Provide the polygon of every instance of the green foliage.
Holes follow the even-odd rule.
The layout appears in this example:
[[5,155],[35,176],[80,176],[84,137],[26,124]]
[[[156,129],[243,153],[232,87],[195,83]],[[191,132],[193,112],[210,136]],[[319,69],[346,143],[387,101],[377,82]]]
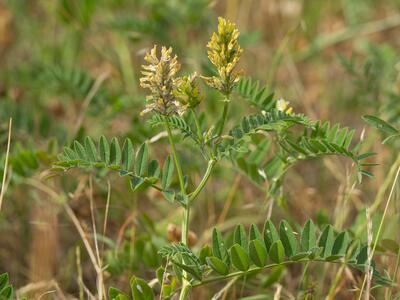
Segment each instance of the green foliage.
[[3,300],[10,300],[14,299],[14,293],[13,286],[9,284],[9,278],[7,273],[2,273],[4,274],[0,274],[0,299]]
[[[167,200],[174,201],[175,196],[175,192],[170,188],[174,171],[174,167],[169,157],[165,162],[162,171],[159,164],[156,160],[149,160],[149,152],[147,143],[142,144],[135,153],[133,145],[129,138],[125,139],[122,148],[117,138],[113,138],[110,143],[103,135],[97,144],[89,137],[85,138],[84,145],[75,140],[71,147],[65,147],[63,153],[58,156],[58,160],[55,164],[54,170],[59,170],[66,171],[72,168],[95,169],[104,169],[118,172],[120,176],[129,177],[132,190],[135,191],[149,187],[162,191]],[[156,185],[160,182],[161,186]]]
[[175,115],[171,116],[163,116],[156,114],[152,116],[152,117],[149,121],[152,126],[165,126],[166,121],[169,124],[172,129],[175,129],[179,130],[183,137],[192,139],[195,144],[200,145],[201,141],[199,140],[198,136],[187,123],[184,118]]
[[375,116],[369,115],[365,115],[364,117],[363,115],[363,120],[370,125],[381,131],[381,132],[390,135],[384,139],[382,143],[384,144],[392,140],[396,139],[400,137],[400,130],[399,130],[391,125],[385,121]]
[[[253,181],[257,184],[269,183],[269,190],[273,195],[281,186],[286,172],[297,163],[301,161],[332,155],[345,157],[351,159],[357,168],[360,182],[363,175],[373,176],[366,168],[371,164],[364,164],[362,160],[374,154],[369,152],[362,154],[358,153],[359,145],[353,141],[354,131],[347,128],[341,128],[339,123],[331,127],[329,122],[312,122],[306,116],[299,114],[289,114],[273,109],[269,112],[244,118],[241,124],[230,130],[229,135],[219,145],[220,154],[228,156],[233,159],[237,167]],[[274,134],[276,138],[267,141],[264,136],[258,139],[256,134],[260,135],[266,133]],[[292,130],[295,125],[303,127],[303,132],[299,134],[297,130]]]
[[[364,271],[367,263],[367,257],[365,256],[366,246],[359,246],[359,241],[350,239],[349,234],[345,231],[337,233],[330,225],[326,226],[317,239],[317,229],[310,219],[301,230],[301,235],[296,234],[286,220],[280,221],[279,232],[271,221],[266,220],[262,234],[254,234],[256,226],[252,224],[248,237],[241,224],[236,227],[233,234],[233,245],[228,248],[219,230],[214,229],[212,237],[212,253],[208,254],[204,262],[183,244],[178,244],[166,246],[160,250],[160,254],[175,266],[187,272],[189,281],[195,286],[217,281],[236,276],[244,276],[255,273],[281,265],[312,262],[335,263],[345,264],[357,270]],[[390,284],[390,279],[383,276],[373,266],[373,275],[376,283],[385,285]]]
[[154,298],[154,294],[150,286],[142,279],[136,277],[132,277],[130,281],[131,293],[131,297],[130,297],[126,294],[118,289],[113,287],[110,287],[108,293],[110,300],[131,300],[129,299],[136,300],[153,300]]
[[240,81],[236,89],[236,91],[243,99],[247,101],[252,105],[256,107],[261,110],[268,111],[274,107],[275,103],[273,99],[273,93],[269,93],[267,87],[260,87],[260,83],[257,81],[255,81],[249,77],[248,77],[240,80]]

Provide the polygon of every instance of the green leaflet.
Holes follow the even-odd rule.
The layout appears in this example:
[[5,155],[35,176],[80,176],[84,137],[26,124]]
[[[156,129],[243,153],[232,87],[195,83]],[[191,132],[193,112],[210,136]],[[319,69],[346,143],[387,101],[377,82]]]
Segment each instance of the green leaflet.
[[258,228],[255,224],[251,224],[249,232],[250,241],[257,239],[261,241],[262,241],[262,236]]
[[321,234],[321,235],[319,239],[318,246],[323,248],[321,255],[323,258],[330,256],[331,254],[334,241],[334,233],[331,225],[327,225]]
[[279,235],[273,223],[269,220],[267,220],[264,225],[263,236],[264,236],[264,240],[266,247],[267,250],[269,251],[272,245],[275,241],[279,240]]
[[249,244],[249,255],[252,261],[256,266],[261,267],[265,266],[267,261],[267,251],[264,244],[258,239],[253,239]]
[[270,249],[269,254],[270,257],[273,262],[278,264],[283,262],[284,260],[285,250],[284,248],[281,240],[277,240],[272,244]]
[[115,166],[119,166],[121,163],[121,149],[117,139],[114,137],[111,142],[110,151],[110,165]]
[[234,267],[241,271],[246,271],[248,270],[250,265],[249,258],[245,250],[242,246],[238,244],[235,244],[231,247],[230,252],[231,260]]
[[85,140],[85,149],[87,157],[90,162],[95,163],[98,159],[96,147],[94,142],[90,137],[86,137]]
[[171,156],[168,156],[164,163],[163,168],[162,176],[161,181],[161,186],[164,190],[168,189],[170,185],[173,178],[174,168],[174,164],[173,160]]
[[7,273],[2,273],[4,274],[0,274],[0,299],[9,300],[13,300],[14,298],[14,293],[13,286],[9,284],[9,278]]
[[110,287],[108,293],[110,300],[129,300],[129,297],[121,291],[119,289],[112,287]]
[[122,161],[124,170],[127,171],[131,170],[132,167],[134,163],[134,151],[132,141],[128,138],[127,138],[124,143],[122,153]]
[[227,275],[229,272],[229,268],[226,263],[225,263],[220,259],[214,256],[210,257],[207,257],[206,260],[207,264],[216,272],[222,275]]
[[148,147],[146,143],[145,143],[143,144],[142,144],[137,153],[135,161],[135,173],[141,176],[145,175],[147,173],[148,163]]
[[153,300],[154,298],[154,294],[152,290],[148,284],[143,280],[139,278],[135,277],[133,277],[130,281],[131,290],[132,294],[134,300]]
[[375,116],[369,115],[365,115],[362,117],[365,122],[386,133],[392,135],[399,134],[400,132],[400,131],[385,121]]
[[213,256],[214,256],[220,259],[225,262],[228,262],[228,253],[225,245],[220,232],[215,228],[213,229],[212,238],[212,250]]
[[284,247],[285,252],[286,256],[290,258],[291,257],[296,254],[297,250],[297,241],[294,235],[293,230],[287,221],[283,220],[280,225],[280,238]]
[[99,144],[99,149],[100,157],[101,161],[102,161],[107,165],[109,164],[110,154],[110,147],[107,140],[104,136],[101,136]]
[[312,220],[308,220],[303,228],[301,235],[301,250],[304,251],[309,251],[316,246],[316,231],[315,226]]
[[237,225],[234,231],[234,242],[238,244],[242,247],[246,247],[247,245],[247,239],[245,230],[243,225],[242,224],[238,224],[240,225]]

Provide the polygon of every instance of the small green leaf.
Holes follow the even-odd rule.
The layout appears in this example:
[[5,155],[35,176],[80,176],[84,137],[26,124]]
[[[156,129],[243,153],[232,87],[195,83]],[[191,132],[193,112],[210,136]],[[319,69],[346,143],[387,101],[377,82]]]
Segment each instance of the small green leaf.
[[129,300],[129,297],[121,291],[119,289],[112,287],[110,287],[108,293],[110,300]]
[[334,233],[331,225],[327,225],[321,234],[321,235],[319,239],[318,246],[323,248],[321,255],[323,258],[330,256],[331,254],[334,241]]
[[193,267],[190,266],[183,263],[178,262],[180,261],[173,260],[173,263],[179,267],[183,270],[192,275],[193,275],[193,277],[200,281],[201,281],[201,273],[197,268]]
[[0,275],[0,291],[8,284],[9,278],[7,273],[4,273]]
[[250,241],[249,246],[249,255],[254,264],[259,267],[262,267],[266,265],[267,257],[267,251],[264,244],[259,239],[255,239]]
[[0,299],[12,300],[13,298],[13,287],[9,285],[7,286],[0,291]]
[[98,160],[96,147],[94,142],[90,137],[86,137],[85,140],[85,148],[88,160],[93,163],[97,161]]
[[136,156],[135,167],[135,173],[140,176],[144,176],[147,171],[148,167],[148,147],[146,143],[142,144],[138,151]]
[[336,238],[333,245],[331,254],[334,255],[339,255],[344,256],[346,253],[350,240],[348,235],[347,232],[343,231],[345,232],[341,232]]
[[174,165],[173,160],[171,156],[168,156],[164,163],[163,168],[161,180],[161,186],[163,190],[166,190],[170,185],[172,181],[173,177],[174,169]]
[[287,221],[283,220],[280,225],[280,238],[281,240],[287,257],[290,257],[296,254],[297,250],[297,241],[293,232],[293,230]]
[[284,248],[282,243],[279,239],[272,244],[270,249],[269,254],[270,257],[273,262],[278,264],[284,261]]
[[214,256],[220,259],[225,262],[227,262],[228,258],[228,253],[220,232],[215,228],[213,229],[212,238],[212,248],[213,256]]
[[229,273],[229,269],[226,263],[225,263],[220,259],[214,256],[212,256],[206,258],[207,263],[213,270],[221,275],[226,275]]
[[245,230],[243,225],[242,224],[238,224],[235,229],[234,232],[234,243],[236,243],[243,247],[243,248],[247,248],[247,239]]
[[261,241],[262,241],[261,233],[260,232],[258,228],[255,224],[251,224],[249,232],[250,240],[254,240],[257,239]]
[[75,160],[79,158],[77,154],[76,155],[75,151],[68,147],[64,147],[64,153],[66,157],[70,160]]
[[134,300],[152,300],[154,299],[154,295],[152,290],[148,284],[143,280],[139,278],[135,277],[133,277],[130,281],[130,283],[132,294]]
[[132,191],[136,191],[146,186],[146,184],[147,184],[143,178],[137,176],[133,176],[131,180],[130,181],[130,186],[131,184]]
[[132,167],[134,162],[134,154],[133,145],[130,139],[128,138],[127,138],[124,143],[122,153],[122,157],[123,169],[127,171],[131,170]]
[[110,152],[110,148],[107,140],[104,135],[100,137],[99,148],[100,158],[102,162],[103,162],[107,165],[109,164]]
[[363,246],[365,247],[362,247],[358,254],[356,258],[357,260],[357,265],[364,265],[366,262],[368,258],[368,246]]
[[156,181],[157,181],[160,175],[160,168],[157,160],[152,160],[149,165],[148,168],[148,173],[147,171],[148,177],[155,179],[153,180]]
[[79,141],[74,141],[74,149],[76,154],[78,155],[79,159],[83,160],[84,162],[86,159],[86,153],[84,148],[81,143],[77,142]]
[[399,132],[399,130],[398,130],[386,122],[379,118],[375,116],[369,115],[365,115],[361,118],[367,123],[384,132],[392,135],[400,133]]
[[230,251],[232,263],[238,270],[243,271],[247,271],[249,268],[249,259],[247,254],[245,250],[242,246],[238,244],[234,244],[231,248]]
[[212,249],[207,245],[206,245],[202,247],[199,254],[199,258],[202,264],[206,264],[206,258],[212,256]]
[[316,245],[316,231],[315,226],[312,220],[308,220],[305,225],[302,231],[301,236],[301,250],[304,251],[308,251],[315,247]]
[[279,235],[273,223],[269,220],[267,220],[264,225],[263,236],[264,236],[264,240],[267,250],[269,251],[272,245],[275,241],[279,240]]
[[121,149],[118,141],[117,138],[114,137],[111,142],[110,151],[110,164],[115,166],[119,166],[121,163]]

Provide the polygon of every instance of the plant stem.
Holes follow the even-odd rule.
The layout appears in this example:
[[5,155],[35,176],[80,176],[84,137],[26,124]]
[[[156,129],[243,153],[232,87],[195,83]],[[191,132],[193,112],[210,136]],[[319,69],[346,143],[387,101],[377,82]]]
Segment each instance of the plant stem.
[[[217,161],[218,160],[214,157],[213,157],[209,160],[208,165],[206,171],[200,183],[195,190],[190,196],[189,199],[189,203],[193,201],[199,194],[202,191],[206,184],[208,180]],[[229,95],[227,95],[225,100],[224,102],[224,106],[221,119],[218,128],[217,132],[217,136],[220,137],[224,129],[227,117],[228,109],[230,101],[229,99]],[[216,143],[214,146],[213,153],[215,157],[216,151]],[[196,120],[196,124],[198,124],[197,122]]]
[[[391,189],[384,209],[383,215],[380,222],[376,236],[374,241],[374,245],[369,259],[373,260],[372,259],[374,255],[379,239],[384,222],[389,206],[390,203],[393,195],[400,172],[400,166],[397,170]],[[368,274],[365,274],[363,282],[361,287],[359,296],[359,300],[362,298],[363,292],[366,282]]]
[[215,165],[217,161],[215,159],[211,159],[208,163],[208,166],[204,175],[201,181],[195,190],[191,195],[190,193],[189,202],[189,203],[193,201],[198,195],[202,190],[206,184],[211,174],[212,170]]
[[174,144],[172,133],[170,126],[168,122],[165,122],[165,125],[167,129],[169,141],[171,148],[171,150],[173,157],[176,169],[177,169],[180,186],[182,194],[185,195],[185,189],[183,175],[180,163],[176,153],[175,142]]
[[[173,139],[172,132],[168,122],[165,122],[168,134],[169,141],[171,148],[172,155],[174,160],[175,166],[177,170],[182,196],[186,196],[184,180],[181,165],[177,156],[175,145]],[[183,215],[181,229],[181,241],[183,244],[188,246],[188,234],[189,230],[190,210],[190,202],[188,202],[186,206],[183,206]],[[186,300],[191,289],[191,285],[186,278],[186,272],[183,272],[182,287],[181,294],[180,292],[179,300]]]
[[[209,162],[205,173],[201,181],[193,193],[189,197],[187,205],[184,207],[182,225],[182,243],[188,246],[188,233],[189,229],[190,207],[191,202],[195,199],[204,188],[217,161],[216,158],[212,157]],[[173,143],[172,133],[168,122],[165,122],[167,130],[172,153],[177,170],[182,194],[185,196],[186,195],[181,167],[177,156],[174,141]],[[229,104],[229,98],[230,97],[226,96],[221,121],[218,128],[217,132],[217,136],[220,137],[223,131],[226,122]],[[182,289],[180,293],[179,300],[186,300],[192,287],[185,277],[185,272],[183,272],[183,276]],[[201,133],[199,124],[196,115],[195,117],[197,130],[199,135]],[[213,149],[213,153],[216,154],[217,145],[215,144]]]
[[180,293],[179,300],[183,300],[187,299],[188,296],[191,289],[191,286],[188,281],[184,279],[183,281],[183,285]]
[[217,136],[220,136],[222,133],[225,126],[230,101],[229,99],[229,95],[227,95],[225,100],[224,101],[224,105],[223,112],[221,120],[221,124],[220,122],[217,133]]

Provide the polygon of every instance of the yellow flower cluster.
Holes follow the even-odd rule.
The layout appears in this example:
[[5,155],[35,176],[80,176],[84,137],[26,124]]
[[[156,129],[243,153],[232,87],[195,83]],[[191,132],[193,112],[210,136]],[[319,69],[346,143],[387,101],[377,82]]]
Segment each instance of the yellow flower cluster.
[[187,109],[191,109],[196,107],[201,101],[199,89],[195,82],[197,75],[196,73],[192,74],[192,75],[179,78],[177,82],[177,88],[175,94],[177,98],[178,102],[177,104],[178,108],[178,113],[183,114]]
[[172,48],[161,47],[161,57],[157,58],[157,46],[154,46],[150,52],[146,54],[144,58],[148,65],[142,65],[142,78],[140,78],[140,83],[141,87],[149,89],[150,93],[146,98],[146,106],[142,113],[143,114],[149,112],[155,112],[167,116],[174,114],[178,111],[176,99],[174,92],[177,86],[177,79],[176,75],[180,68],[180,65],[177,60],[177,56],[172,56]]
[[219,76],[207,77],[203,77],[208,85],[218,90],[225,95],[229,95],[237,82],[240,80],[241,72],[234,72],[234,69],[240,58],[242,50],[238,42],[239,32],[235,24],[220,17],[218,20],[218,31],[213,33],[210,41],[207,45],[208,51],[208,56],[212,64],[216,67]]
[[[177,77],[177,74],[180,69],[180,65],[177,60],[177,56],[172,54],[172,48],[162,47],[160,57],[157,56],[157,46],[154,46],[149,53],[146,54],[144,59],[149,64],[142,66],[142,76],[140,80],[141,87],[151,90],[149,94],[146,98],[146,106],[142,113],[154,112],[166,116],[177,114],[183,114],[187,109],[191,109],[197,106],[201,101],[199,89],[195,82],[197,77],[196,73],[189,76]],[[238,42],[239,32],[236,27],[235,24],[222,18],[219,18],[218,31],[213,34],[210,41],[207,45],[208,51],[208,56],[211,62],[216,68],[218,72],[218,76],[208,77],[201,76],[206,82],[210,86],[220,91],[224,95],[229,96],[237,82],[240,80],[240,72],[233,72],[239,60],[242,50]]]

